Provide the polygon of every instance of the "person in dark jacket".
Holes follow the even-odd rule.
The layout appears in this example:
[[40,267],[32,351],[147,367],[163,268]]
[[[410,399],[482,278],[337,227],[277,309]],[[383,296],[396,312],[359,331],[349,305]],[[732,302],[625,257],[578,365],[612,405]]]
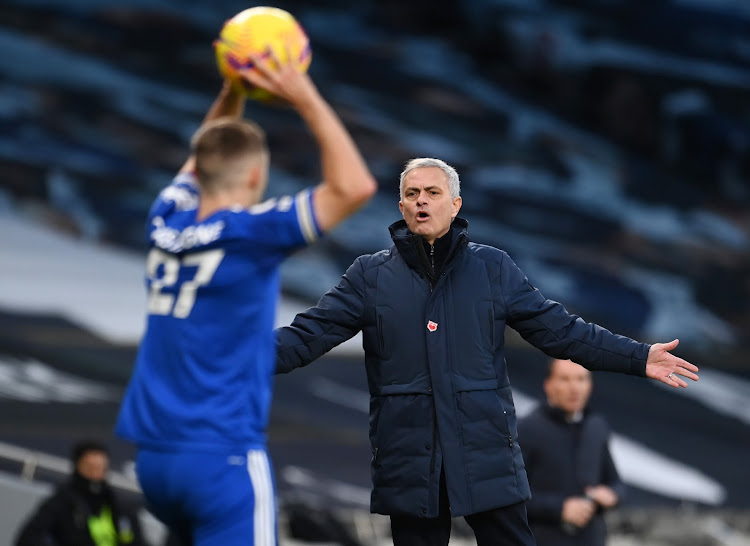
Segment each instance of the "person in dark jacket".
[[528,526],[525,502],[531,495],[517,435],[515,412],[504,355],[504,326],[515,328],[529,343],[556,358],[571,358],[589,368],[650,377],[675,388],[688,386],[680,376],[697,381],[696,366],[669,353],[679,341],[648,345],[617,335],[568,313],[562,304],[544,298],[503,250],[469,242],[466,221],[457,217],[461,204],[459,177],[454,169],[439,159],[420,158],[409,161],[401,175],[399,208],[404,218],[390,226],[393,247],[355,260],[337,286],[324,295],[317,305],[297,315],[291,325],[277,330],[277,373],[285,373],[310,363],[361,330],[370,396],[370,436],[372,447],[372,512],[390,515],[394,545],[448,545],[452,517],[463,516],[474,530],[479,546],[535,543]]
[[53,495],[44,501],[19,531],[15,542],[15,546],[144,546],[138,518],[124,507],[106,481],[109,464],[108,450],[104,444],[94,441],[83,441],[76,444],[72,449],[73,473],[69,480],[57,487]]
[[607,531],[603,513],[617,505],[624,493],[624,485],[620,480],[609,450],[610,429],[603,416],[590,412],[587,407],[593,384],[590,371],[569,360],[551,359],[544,385],[547,402],[519,421],[519,438],[532,496],[527,505],[529,521],[538,546],[602,546],[606,545]]

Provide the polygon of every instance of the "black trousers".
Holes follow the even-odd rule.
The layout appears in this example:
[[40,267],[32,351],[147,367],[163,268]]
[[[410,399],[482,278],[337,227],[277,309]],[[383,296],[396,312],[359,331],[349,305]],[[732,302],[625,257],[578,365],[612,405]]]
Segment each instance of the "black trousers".
[[[535,546],[536,543],[528,523],[525,501],[512,505],[466,516],[465,520],[474,532],[478,546]],[[441,472],[439,500],[439,514],[437,518],[422,518],[414,516],[390,516],[391,528],[394,546],[448,546],[451,530],[451,518],[444,476]]]

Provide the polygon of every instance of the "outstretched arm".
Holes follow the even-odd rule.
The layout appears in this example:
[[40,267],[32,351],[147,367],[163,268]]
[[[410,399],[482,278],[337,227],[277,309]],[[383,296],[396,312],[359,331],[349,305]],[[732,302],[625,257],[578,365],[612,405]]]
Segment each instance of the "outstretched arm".
[[[202,126],[209,122],[222,117],[232,117],[239,118],[243,115],[245,100],[244,96],[235,89],[233,87],[230,81],[225,79],[222,88],[206,114],[201,125]],[[191,155],[187,160],[178,173],[191,172],[195,171],[195,158]]]
[[679,340],[649,345],[613,333],[595,324],[587,323],[577,316],[569,313],[561,304],[544,298],[528,281],[524,274],[506,254],[502,266],[502,289],[505,303],[508,307],[508,324],[519,332],[527,341],[547,354],[556,358],[570,359],[593,371],[609,371],[649,377],[663,382],[671,387],[687,387],[687,383],[678,376],[698,381],[697,367],[681,358],[672,355],[669,351],[677,347]]
[[287,373],[298,367],[305,366],[329,351],[334,347],[349,339],[362,329],[363,323],[364,306],[362,289],[364,285],[361,263],[358,259],[349,268],[338,285],[327,292],[320,300],[317,305],[297,315],[290,326],[275,329],[277,354],[276,361],[276,373]]
[[698,367],[683,359],[673,355],[669,352],[677,347],[680,340],[676,339],[668,343],[656,343],[652,345],[649,351],[646,366],[646,373],[647,377],[660,381],[672,387],[677,388],[679,387],[686,388],[688,384],[680,376],[690,379],[697,382],[699,378],[695,372],[699,371]]
[[329,230],[354,212],[373,196],[377,189],[377,185],[346,128],[331,107],[320,94],[308,75],[299,71],[293,62],[283,66],[272,53],[268,57],[252,56],[255,67],[241,72],[242,76],[253,85],[263,88],[291,104],[304,120],[312,133],[319,147],[322,167],[323,182],[314,189],[313,206],[316,222],[322,231]]

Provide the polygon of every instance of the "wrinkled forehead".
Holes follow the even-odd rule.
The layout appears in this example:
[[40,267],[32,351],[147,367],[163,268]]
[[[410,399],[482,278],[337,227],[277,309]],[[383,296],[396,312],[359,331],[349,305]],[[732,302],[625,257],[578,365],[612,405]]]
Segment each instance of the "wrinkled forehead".
[[438,167],[419,167],[409,171],[404,178],[402,191],[409,189],[416,189],[420,190],[430,187],[437,187],[446,190],[449,188],[448,176],[443,170]]

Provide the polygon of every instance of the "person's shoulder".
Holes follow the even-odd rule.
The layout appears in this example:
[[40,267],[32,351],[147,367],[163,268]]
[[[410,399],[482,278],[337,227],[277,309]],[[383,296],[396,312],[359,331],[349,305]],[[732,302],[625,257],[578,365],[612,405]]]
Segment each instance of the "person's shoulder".
[[507,253],[503,250],[493,246],[479,243],[469,242],[466,248],[469,255],[481,260],[498,263],[502,263],[507,256]]
[[310,198],[310,189],[307,188],[295,194],[271,197],[248,207],[235,206],[225,210],[223,218],[232,225],[241,230],[249,240],[267,243],[274,241],[287,241],[291,238],[295,244],[302,242],[295,240],[296,234],[301,233],[305,244],[310,244],[320,239],[323,235],[315,219]]
[[502,257],[508,254],[503,250],[494,246],[481,243],[473,242],[469,242],[467,245],[467,251],[475,255],[488,258],[491,257]]
[[365,270],[381,266],[391,260],[396,252],[395,247],[389,247],[391,248],[384,249],[371,254],[365,254],[358,257],[357,260]]
[[519,437],[521,444],[526,450],[531,449],[544,444],[549,432],[550,421],[542,405],[539,405],[530,412],[519,418],[517,423]]
[[184,172],[177,175],[172,179],[171,183],[162,189],[158,196],[158,200],[164,203],[173,203],[177,210],[191,210],[198,207],[199,199],[199,191],[196,179],[194,173]]
[[44,500],[45,505],[53,506],[59,509],[74,504],[76,499],[76,493],[73,484],[68,480],[56,485],[54,488]]
[[285,195],[276,197],[272,197],[251,206],[246,209],[237,208],[235,212],[240,212],[245,213],[252,217],[256,217],[268,214],[289,212],[295,204],[299,205],[298,201],[305,199],[308,194],[303,191],[296,195]]
[[520,430],[522,427],[526,434],[538,435],[544,439],[550,431],[558,428],[559,424],[546,404],[540,403],[530,412],[518,421]]
[[[151,206],[148,216],[149,237],[156,228],[158,234],[165,235],[165,230],[157,228],[163,227],[177,217],[182,218],[193,213],[199,204],[199,192],[194,174],[185,172],[178,174],[169,184],[161,190]],[[166,237],[172,237],[171,230]],[[178,220],[177,224],[184,223]]]
[[610,425],[606,417],[602,414],[596,411],[590,411],[586,416],[586,422],[589,427],[598,429],[604,431],[610,431]]

